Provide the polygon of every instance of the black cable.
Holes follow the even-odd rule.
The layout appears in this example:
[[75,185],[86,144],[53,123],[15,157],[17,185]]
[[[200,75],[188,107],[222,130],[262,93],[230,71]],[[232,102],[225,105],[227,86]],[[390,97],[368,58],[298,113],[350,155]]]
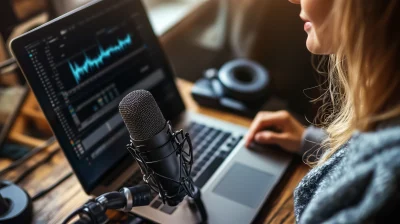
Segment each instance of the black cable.
[[53,144],[56,140],[54,136],[50,138],[46,141],[46,142],[39,146],[33,149],[27,154],[23,157],[17,160],[10,165],[6,168],[0,171],[0,176],[2,176],[7,172],[15,168],[23,163],[32,157],[36,154],[47,148],[49,145]]
[[32,201],[34,201],[41,198],[42,197],[54,189],[62,183],[68,179],[73,175],[73,172],[70,172],[58,181],[49,187],[41,191],[32,197]]
[[202,220],[201,223],[206,224],[208,220],[208,215],[204,204],[201,198],[194,198],[194,200],[198,209]]
[[194,204],[199,212],[201,217],[201,224],[205,224],[208,223],[208,215],[204,204],[202,200],[201,193],[200,189],[195,186],[194,187],[194,194],[192,199],[188,201],[190,202],[189,203],[193,205]]
[[44,158],[28,169],[23,172],[14,182],[14,183],[18,184],[25,178],[30,174],[36,169],[42,165],[43,165],[49,162],[60,150],[60,147],[49,154]]

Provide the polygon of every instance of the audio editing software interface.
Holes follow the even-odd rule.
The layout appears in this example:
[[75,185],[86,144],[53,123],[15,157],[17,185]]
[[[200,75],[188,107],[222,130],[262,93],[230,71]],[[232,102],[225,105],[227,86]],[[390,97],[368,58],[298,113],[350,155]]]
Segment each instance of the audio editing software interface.
[[118,139],[125,137],[125,145],[130,140],[122,119],[118,111],[118,105],[122,98],[130,92],[136,89],[146,89],[150,90],[161,84],[165,78],[164,72],[153,58],[153,51],[144,41],[145,37],[140,36],[142,26],[138,23],[140,15],[129,10],[122,10],[127,1],[118,1],[113,6],[84,19],[75,24],[64,27],[54,34],[49,34],[48,38],[29,44],[25,49],[48,97],[57,119],[68,136],[70,145],[79,161],[83,161],[90,166],[98,156],[110,157],[102,159],[103,164],[107,159],[116,160],[116,154],[124,155],[126,151],[125,146],[114,150],[110,154],[102,155]]

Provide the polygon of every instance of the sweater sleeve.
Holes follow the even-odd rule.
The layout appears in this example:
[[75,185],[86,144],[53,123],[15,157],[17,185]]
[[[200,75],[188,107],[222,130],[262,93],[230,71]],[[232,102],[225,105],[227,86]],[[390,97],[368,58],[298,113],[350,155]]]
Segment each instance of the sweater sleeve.
[[314,157],[313,155],[315,155],[316,151],[320,149],[323,141],[327,138],[327,133],[322,129],[318,128],[314,126],[309,126],[305,131],[302,138],[301,147],[299,153],[302,156],[306,155],[304,156],[310,157],[311,161],[317,159],[315,158],[314,159],[310,156]]
[[360,151],[372,151],[368,153],[363,152],[358,155],[352,151],[351,162],[346,162],[340,172],[333,172],[330,180],[322,184],[323,188],[318,195],[309,204],[302,215],[299,223],[388,223],[394,220],[399,220],[398,212],[400,211],[400,148],[397,146],[386,146],[383,150],[372,146],[373,152],[367,143],[373,144],[365,140],[365,144],[360,145]]

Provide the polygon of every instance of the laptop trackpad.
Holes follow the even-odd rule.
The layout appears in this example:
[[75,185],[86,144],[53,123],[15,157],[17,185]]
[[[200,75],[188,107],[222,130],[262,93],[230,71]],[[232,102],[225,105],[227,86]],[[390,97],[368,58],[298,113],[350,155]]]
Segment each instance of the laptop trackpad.
[[252,208],[257,208],[264,199],[266,194],[270,189],[275,180],[275,176],[265,172],[260,171],[255,169],[239,163],[235,163],[225,175],[217,185],[214,189],[213,192],[218,194],[224,197],[244,205],[246,205]]

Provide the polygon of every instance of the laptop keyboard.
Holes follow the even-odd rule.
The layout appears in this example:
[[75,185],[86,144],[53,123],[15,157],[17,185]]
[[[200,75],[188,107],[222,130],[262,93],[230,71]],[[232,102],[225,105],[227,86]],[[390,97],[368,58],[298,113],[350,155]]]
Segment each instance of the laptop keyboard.
[[[230,153],[236,146],[243,136],[224,131],[198,123],[192,122],[186,129],[190,136],[192,141],[194,162],[192,168],[191,175],[197,187],[202,188],[208,180],[223,162],[228,157]],[[150,206],[171,215],[176,209],[176,207],[172,207],[162,203],[161,199],[158,197],[157,193],[153,192],[153,199]],[[140,170],[137,170],[122,186],[132,186],[144,183]],[[186,143],[184,147],[189,147]]]

